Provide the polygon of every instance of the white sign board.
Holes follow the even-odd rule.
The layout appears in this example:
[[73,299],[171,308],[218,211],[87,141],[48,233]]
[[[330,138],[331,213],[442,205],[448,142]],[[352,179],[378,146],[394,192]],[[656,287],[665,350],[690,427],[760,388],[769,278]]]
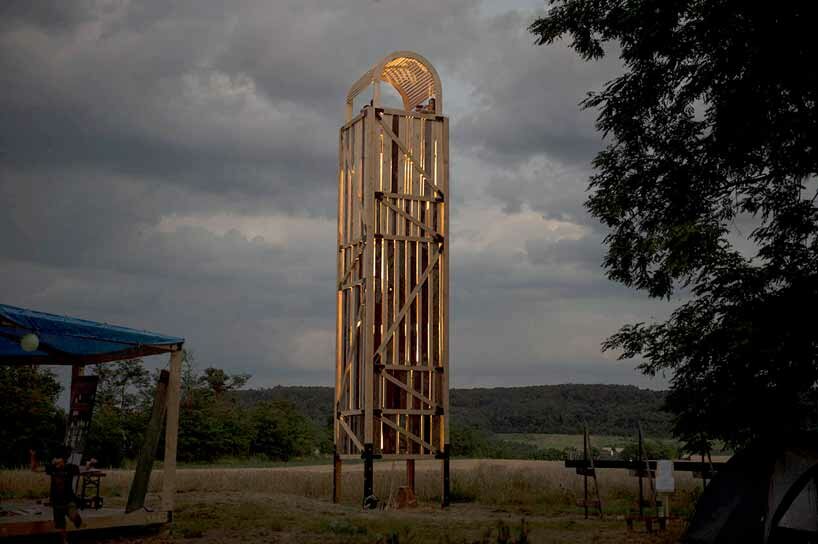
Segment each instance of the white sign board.
[[675,493],[675,486],[673,460],[658,460],[656,467],[656,481],[655,479],[656,492],[661,493]]

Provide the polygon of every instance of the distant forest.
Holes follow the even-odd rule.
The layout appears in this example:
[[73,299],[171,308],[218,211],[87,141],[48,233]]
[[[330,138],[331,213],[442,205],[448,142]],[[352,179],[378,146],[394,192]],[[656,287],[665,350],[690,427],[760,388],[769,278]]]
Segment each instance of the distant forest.
[[[522,387],[453,389],[450,395],[452,425],[459,427],[474,427],[490,433],[533,433],[574,434],[581,433],[585,421],[591,434],[630,436],[634,434],[637,421],[641,421],[645,435],[657,438],[670,438],[671,416],[662,410],[665,393],[623,385],[586,385],[565,384]],[[272,400],[286,401],[294,405],[298,412],[320,426],[330,423],[333,392],[331,387],[278,386],[271,388],[234,391],[239,403],[245,406]]]
[[[574,447],[553,447],[514,438],[513,433],[579,434],[585,421],[592,435],[634,436],[635,426],[640,419],[647,437],[657,439],[669,437],[670,416],[661,410],[665,393],[618,385],[557,385],[532,387],[457,389],[451,391],[450,437],[454,456],[477,458],[542,459],[558,460],[578,454]],[[249,375],[232,375],[213,367],[197,370],[190,354],[183,367],[178,446],[178,458],[183,463],[233,463],[283,461],[300,458],[328,458],[332,452],[332,387],[283,387],[243,390]],[[139,453],[151,409],[157,375],[149,371],[139,359],[89,367],[99,378],[93,418],[84,451],[98,459],[102,467],[126,466]],[[0,467],[24,466],[31,449],[40,459],[47,459],[65,434],[65,412],[56,404],[62,387],[52,372],[42,367],[0,367],[0,411],[7,416],[0,428]],[[646,445],[648,452],[665,459],[675,454],[656,441]]]

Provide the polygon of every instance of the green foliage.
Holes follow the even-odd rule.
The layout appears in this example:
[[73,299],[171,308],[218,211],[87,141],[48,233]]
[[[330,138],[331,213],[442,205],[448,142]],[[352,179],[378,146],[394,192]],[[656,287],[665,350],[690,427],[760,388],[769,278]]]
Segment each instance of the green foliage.
[[450,430],[450,439],[452,447],[452,455],[458,457],[508,459],[559,460],[566,459],[567,451],[551,448],[540,448],[535,445],[521,441],[512,441],[500,439],[493,435],[473,426],[463,426],[457,423],[452,423]]
[[141,359],[133,359],[111,363],[93,365],[89,370],[99,377],[94,411],[90,430],[87,437],[85,451],[98,460],[100,467],[118,467],[128,458],[135,458],[138,453],[149,416],[155,382]]
[[309,455],[314,444],[314,436],[309,422],[295,410],[292,405],[283,401],[270,401],[260,403],[253,408],[251,414],[253,430],[250,446],[251,453],[255,455],[262,455],[273,460],[287,461],[290,457]]
[[567,35],[573,48],[585,59],[601,58],[608,51],[619,51],[625,71],[583,102],[585,107],[599,109],[598,128],[607,135],[608,146],[596,156],[587,207],[609,230],[604,266],[610,278],[659,298],[670,298],[682,289],[686,299],[665,322],[627,325],[605,343],[607,349],[621,349],[624,358],[641,357],[645,374],[669,373],[672,384],[666,403],[675,415],[674,433],[696,450],[714,438],[740,446],[761,435],[769,439],[797,430],[814,428],[818,377],[818,332],[797,308],[812,308],[818,301],[818,208],[815,204],[818,163],[818,67],[818,42],[812,37],[818,9],[814,2],[765,3],[718,0],[631,1],[607,0],[552,0],[549,12],[530,26],[540,44],[550,44]]
[[[644,450],[643,459],[676,459],[679,455],[679,451],[669,443],[660,441],[645,439],[643,443]],[[622,451],[617,455],[624,459],[635,459],[639,458],[638,447],[638,442],[634,441],[624,446]]]
[[662,411],[665,393],[621,385],[581,385],[567,384],[529,387],[454,389],[450,394],[452,421],[481,428],[494,433],[551,433],[574,434],[581,433],[585,422],[593,434],[622,435],[632,435],[637,422],[641,421],[647,435],[660,437],[669,435],[670,415]]
[[0,412],[3,418],[3,423],[0,427],[0,467],[17,467],[27,465],[29,460],[29,449],[35,450],[41,459],[50,454],[53,447],[62,441],[56,439],[64,433],[64,415],[55,406],[61,387],[53,373],[40,367],[20,366],[0,366]]

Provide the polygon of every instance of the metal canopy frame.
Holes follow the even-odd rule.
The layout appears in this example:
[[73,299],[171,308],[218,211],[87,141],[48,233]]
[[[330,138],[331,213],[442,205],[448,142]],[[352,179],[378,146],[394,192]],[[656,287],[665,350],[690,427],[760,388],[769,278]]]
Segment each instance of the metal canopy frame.
[[[165,523],[171,521],[175,504],[176,484],[176,459],[178,436],[180,391],[184,339],[95,322],[0,305],[0,338],[6,348],[13,346],[26,334],[33,333],[42,336],[37,350],[30,353],[19,350],[0,354],[0,365],[9,366],[32,365],[69,365],[73,366],[72,381],[82,375],[83,365],[109,362],[164,353],[169,353],[169,371],[163,371],[163,380],[157,389],[157,402],[160,398],[165,407],[157,424],[165,423],[165,443],[160,511],[146,514],[143,510],[117,512],[107,509],[104,514],[90,517],[88,526],[68,529],[74,531]],[[0,537],[50,533],[58,531],[50,523],[26,520],[16,521],[12,519],[0,521]],[[131,488],[146,489],[152,466],[146,466],[144,471],[135,471]],[[102,349],[120,345],[123,349]],[[135,501],[145,501],[144,494]],[[146,339],[154,343],[140,343]],[[77,325],[73,331],[70,324]],[[88,345],[83,351],[83,342]],[[68,352],[66,346],[72,346]]]

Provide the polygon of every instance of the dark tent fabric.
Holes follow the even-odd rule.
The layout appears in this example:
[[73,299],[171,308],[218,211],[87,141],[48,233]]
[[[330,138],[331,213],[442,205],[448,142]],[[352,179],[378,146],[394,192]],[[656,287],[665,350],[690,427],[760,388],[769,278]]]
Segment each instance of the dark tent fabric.
[[[10,365],[19,364],[51,364],[98,363],[164,353],[180,348],[184,342],[183,338],[170,336],[76,318],[52,314],[0,304],[0,364]],[[23,350],[20,343],[21,337],[32,332],[39,338],[39,348],[29,353]]]
[[810,434],[791,438],[775,444],[756,444],[733,456],[719,471],[700,497],[683,542],[687,544],[743,543],[752,544],[769,544],[818,542],[818,515],[815,479],[818,474],[818,436]]

